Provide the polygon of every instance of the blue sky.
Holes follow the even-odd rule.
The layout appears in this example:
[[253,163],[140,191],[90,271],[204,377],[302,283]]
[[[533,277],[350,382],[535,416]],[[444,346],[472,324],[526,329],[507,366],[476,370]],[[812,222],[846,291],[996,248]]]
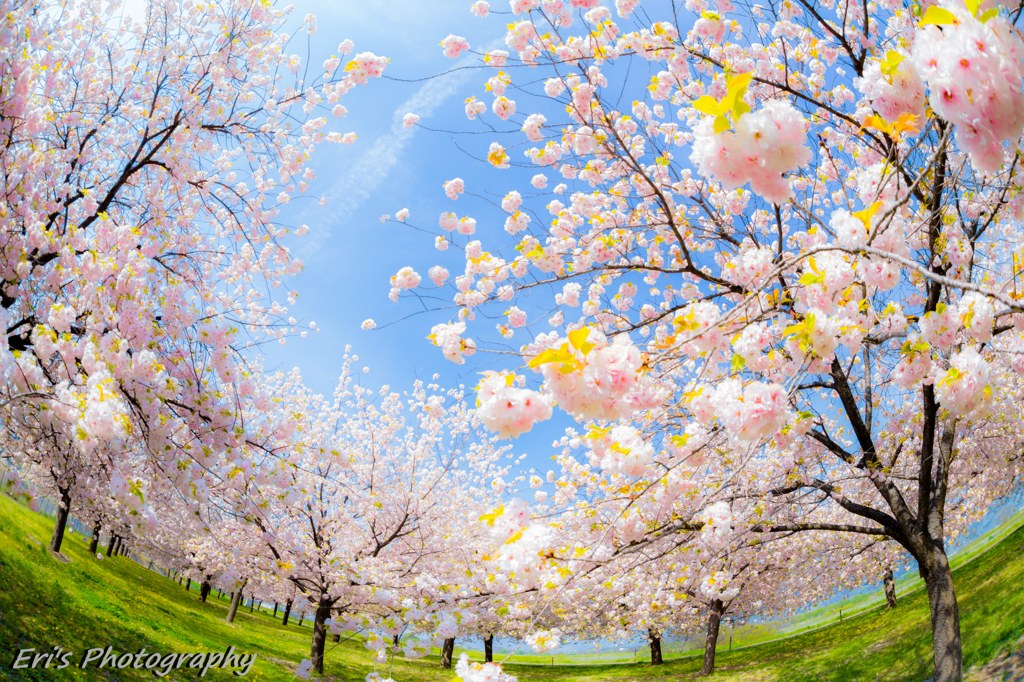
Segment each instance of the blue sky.
[[[351,113],[330,124],[341,131],[354,130],[360,137],[355,145],[324,145],[312,160],[318,176],[307,199],[292,201],[280,215],[284,223],[310,225],[309,234],[290,245],[305,263],[305,271],[285,285],[300,295],[291,313],[304,324],[314,320],[321,331],[262,348],[267,369],[300,368],[308,386],[330,394],[340,367],[342,352],[347,343],[371,371],[363,380],[370,386],[389,384],[399,390],[439,372],[441,385],[474,387],[482,370],[509,367],[509,358],[479,353],[462,366],[448,362],[426,338],[433,324],[454,319],[450,289],[439,290],[429,312],[411,297],[394,304],[388,300],[389,279],[401,266],[414,265],[428,285],[427,268],[439,259],[431,236],[406,225],[380,222],[380,217],[406,207],[412,211],[412,222],[434,231],[441,211],[469,212],[466,197],[455,205],[445,197],[441,185],[446,179],[480,172],[482,166],[465,154],[485,155],[492,136],[448,134],[439,130],[473,130],[463,111],[465,98],[473,94],[483,99],[483,81],[494,72],[479,66],[479,56],[469,55],[458,61],[443,57],[439,43],[449,32],[468,37],[474,49],[503,47],[504,20],[479,18],[469,13],[470,2],[464,0],[364,2],[346,0],[331,3],[297,2],[290,24],[297,25],[310,10],[318,16],[318,33],[311,41],[310,58],[314,70],[347,37],[355,42],[355,52],[370,51],[392,58],[385,77],[352,92],[342,102]],[[563,429],[550,421],[516,442],[517,451],[531,451],[530,463],[542,471],[550,467],[550,443]],[[421,115],[420,128],[405,129],[400,120],[407,111]],[[368,333],[359,327],[367,317],[376,320],[380,328]],[[480,321],[469,331],[494,331],[490,323]],[[304,51],[297,33],[291,49]],[[500,222],[486,228],[501,231]],[[326,207],[316,200],[326,196]]]
[[371,368],[376,380],[400,386],[438,371],[457,382],[458,368],[446,362],[425,338],[437,316],[421,316],[369,333],[359,329],[363,320],[371,317],[384,324],[414,312],[415,307],[388,301],[389,277],[401,267],[430,254],[432,240],[406,226],[380,223],[379,217],[407,206],[419,217],[443,210],[438,158],[449,153],[430,132],[402,127],[401,118],[408,111],[420,112],[426,125],[463,100],[471,81],[470,72],[434,78],[454,65],[440,53],[439,40],[450,32],[483,27],[462,2],[332,2],[298,2],[292,18],[297,23],[308,10],[317,14],[319,27],[310,51],[316,69],[342,39],[352,38],[358,51],[371,51],[392,58],[386,74],[389,78],[422,79],[419,83],[380,79],[352,92],[343,102],[351,113],[342,120],[331,119],[332,127],[356,131],[360,138],[353,146],[324,145],[312,161],[318,176],[310,195],[328,199],[322,208],[315,198],[292,202],[280,216],[284,222],[309,224],[311,232],[291,245],[305,263],[305,271],[287,284],[301,294],[292,314],[304,322],[315,320],[322,331],[302,339],[290,339],[284,347],[265,347],[268,364],[281,367],[300,366],[313,388],[330,391],[344,346],[349,343]]

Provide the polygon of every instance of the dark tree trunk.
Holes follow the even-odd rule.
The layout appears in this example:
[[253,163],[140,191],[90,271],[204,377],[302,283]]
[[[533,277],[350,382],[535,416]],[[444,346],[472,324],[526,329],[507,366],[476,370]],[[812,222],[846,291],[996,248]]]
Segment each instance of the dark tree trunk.
[[488,663],[493,662],[493,634],[488,633],[483,639],[484,647],[484,652],[485,662]]
[[297,626],[301,628],[304,618],[304,611],[300,611],[300,618]]
[[278,604],[275,600],[274,604],[273,615],[273,617],[277,617],[278,608]]
[[190,591],[192,582],[191,577],[188,577],[186,582],[186,586],[185,587],[186,591]]
[[314,616],[310,658],[313,670],[318,674],[324,674],[324,654],[326,639],[326,620],[330,617],[333,601],[326,595],[321,595]]
[[251,594],[250,599],[250,613],[253,613],[255,605],[255,598]]
[[934,675],[933,682],[959,682],[962,678],[962,653],[958,606],[951,572],[947,557],[941,545],[933,546],[929,550],[924,562],[919,562],[919,570],[925,582],[929,600],[933,647]]
[[120,551],[122,540],[121,536],[117,535],[115,541],[113,549],[113,555],[118,556]]
[[91,555],[96,555],[100,537],[101,524],[98,520],[94,523],[92,536],[89,547],[89,551]]
[[106,554],[107,557],[112,557],[115,543],[117,537],[115,534],[111,534],[111,535],[107,549]]
[[336,643],[340,643],[341,639],[341,633],[337,633],[332,636],[332,642]]
[[453,653],[454,653],[455,638],[446,638],[443,643],[443,646],[441,654],[441,667],[449,670],[452,666]]
[[242,597],[242,591],[245,585],[244,581],[239,589],[233,593],[228,613],[226,617],[226,622],[231,624],[234,620]]
[[663,658],[660,634],[655,633],[655,631],[649,628],[648,633],[648,638],[651,654],[651,665],[663,665]]
[[71,497],[69,489],[60,489],[61,500],[56,509],[56,521],[50,544],[51,551],[59,554],[66,528],[70,510]]
[[222,597],[222,589],[220,588],[218,588],[218,599],[221,599]]
[[883,577],[884,589],[887,605],[890,609],[895,608],[897,603],[896,598],[896,594],[894,582],[894,577],[891,568],[887,568]]
[[206,576],[200,587],[200,602],[206,602],[212,587],[209,582],[210,576]]
[[716,599],[711,602],[708,618],[704,658],[701,674],[705,676],[712,674],[714,670],[717,641],[719,636],[721,617],[724,611],[724,605],[721,599]]
[[283,617],[282,623],[283,627],[288,625],[289,618],[291,611],[293,600],[290,599],[286,601]]

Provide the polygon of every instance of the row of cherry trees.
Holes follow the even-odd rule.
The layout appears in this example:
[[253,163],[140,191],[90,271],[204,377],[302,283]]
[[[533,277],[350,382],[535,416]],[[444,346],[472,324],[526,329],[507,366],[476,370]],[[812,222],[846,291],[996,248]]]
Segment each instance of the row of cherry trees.
[[298,57],[288,54],[283,13],[268,4],[239,1],[205,5],[170,2],[149,3],[142,22],[116,8],[60,3],[4,3],[0,50],[0,161],[3,165],[0,260],[0,314],[5,332],[0,355],[7,454],[24,453],[52,480],[62,506],[116,503],[133,507],[146,473],[161,474],[185,497],[208,484],[207,475],[243,451],[245,432],[237,428],[239,403],[255,389],[240,353],[245,347],[294,331],[284,304],[261,293],[301,267],[283,242],[294,229],[275,220],[290,193],[303,191],[313,174],[306,164],[315,146],[334,134],[321,132],[327,118],[313,115],[383,69],[384,59],[358,54],[343,73],[331,65],[311,82],[304,82]]

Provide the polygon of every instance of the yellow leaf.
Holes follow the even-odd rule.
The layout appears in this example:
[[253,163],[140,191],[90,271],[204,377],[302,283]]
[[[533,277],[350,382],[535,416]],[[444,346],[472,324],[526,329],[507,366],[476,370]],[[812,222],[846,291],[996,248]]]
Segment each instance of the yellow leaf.
[[479,517],[479,521],[485,522],[488,526],[494,526],[495,520],[504,514],[504,505],[502,504],[497,507],[494,511],[485,514]]
[[932,25],[940,26],[943,25],[958,24],[959,21],[954,13],[949,10],[933,5],[926,10],[918,26],[921,27]]
[[708,95],[703,96],[694,101],[693,105],[696,110],[707,115],[715,117],[714,126],[715,133],[719,134],[729,129],[730,125],[729,114],[733,121],[737,120],[744,114],[750,111],[750,107],[742,100],[753,77],[752,71],[737,75],[726,75],[727,91],[722,99],[718,100]]
[[906,56],[894,50],[888,50],[882,60],[880,65],[881,73],[886,76],[891,77],[897,70],[902,61],[905,59]]
[[918,133],[920,129],[918,123],[918,116],[911,113],[903,113],[898,116],[896,121],[892,125],[892,130],[898,134],[904,132]]
[[694,101],[693,106],[696,110],[707,115],[718,116],[723,112],[722,104],[717,100],[709,95],[705,95]]
[[670,442],[676,447],[681,448],[685,446],[689,439],[689,434],[676,434],[671,436],[670,437]]
[[580,350],[589,335],[589,328],[586,327],[582,327],[569,332],[567,336],[572,347]]
[[870,221],[882,206],[882,202],[876,201],[866,208],[852,213],[852,216],[860,220],[866,229],[870,230]]
[[873,114],[866,117],[862,127],[864,129],[876,129],[887,134],[892,138],[898,138],[902,132],[910,132],[915,133],[919,131],[919,127],[917,122],[918,116],[910,113],[903,113],[898,116],[895,122],[889,123],[879,116]]
[[548,348],[532,358],[528,363],[528,368],[535,369],[542,365],[557,362],[563,362],[572,357],[564,347],[561,349]]
[[753,72],[747,72],[727,78],[727,94],[722,103],[728,105],[728,110],[733,112],[735,118],[737,119],[751,109],[742,100],[753,77]]
[[865,129],[876,129],[885,132],[889,132],[889,124],[884,119],[877,115],[872,114],[865,118],[862,128]]

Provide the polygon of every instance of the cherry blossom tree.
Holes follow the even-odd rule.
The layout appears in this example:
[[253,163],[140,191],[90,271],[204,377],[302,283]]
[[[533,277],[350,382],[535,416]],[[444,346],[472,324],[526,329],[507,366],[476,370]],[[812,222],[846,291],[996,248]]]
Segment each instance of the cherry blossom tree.
[[[1020,8],[956,0],[922,3],[790,2],[751,6],[688,0],[683,8],[619,0],[613,9],[596,0],[514,1],[504,49],[483,53],[490,103],[471,98],[465,113],[504,133],[485,150],[488,163],[503,172],[445,186],[467,212],[441,214],[437,244],[465,258],[431,268],[434,287],[452,272],[457,319],[434,327],[430,339],[455,363],[491,342],[478,318],[502,315],[497,332],[505,339],[528,334],[519,350],[525,366],[499,374],[481,388],[482,418],[500,433],[516,436],[548,416],[552,402],[582,423],[616,432],[599,458],[598,468],[639,479],[641,498],[660,488],[650,483],[677,476],[710,503],[710,493],[760,501],[760,520],[749,524],[750,532],[830,532],[893,540],[914,558],[928,590],[936,681],[961,679],[960,619],[947,554],[950,513],[984,508],[1019,476],[1022,331],[1020,223],[1024,202],[1017,170],[1024,106]],[[701,528],[700,507],[683,492],[669,522],[638,525],[638,542]],[[721,463],[709,480],[682,466],[686,453],[701,449]],[[392,295],[428,287],[411,266],[392,280]],[[502,224],[512,240],[475,232],[478,225]],[[567,476],[563,490],[580,489],[581,480]],[[446,51],[471,49],[449,38]]]
[[509,474],[508,449],[486,434],[457,389],[443,390],[438,384],[417,382],[407,394],[399,393],[386,386],[376,391],[362,386],[352,373],[357,356],[345,355],[343,370],[333,397],[319,396],[304,385],[298,371],[267,377],[254,405],[253,420],[247,423],[250,442],[259,444],[236,477],[235,495],[222,491],[240,517],[252,527],[265,571],[293,584],[315,609],[309,669],[322,674],[327,633],[363,631],[380,664],[386,661],[388,650],[398,647],[395,638],[410,628],[422,634],[405,640],[404,652],[427,654],[433,637],[452,639],[463,616],[457,607],[466,573],[452,571],[452,565],[465,563],[466,533],[474,514],[493,506],[498,497],[490,483]]
[[[249,0],[199,4],[168,0],[147,3],[139,21],[119,3],[67,3],[57,0],[40,3],[4,2],[0,30],[0,163],[3,167],[0,260],[0,371],[4,378],[1,400],[4,424],[34,424],[41,434],[58,433],[81,453],[75,456],[64,442],[57,449],[70,467],[62,479],[70,482],[76,462],[89,461],[110,441],[135,441],[123,451],[146,454],[151,470],[168,472],[187,495],[206,488],[198,481],[220,453],[242,445],[236,405],[253,389],[240,355],[245,347],[296,332],[280,285],[302,265],[289,251],[289,240],[306,229],[282,222],[281,207],[306,191],[313,174],[307,163],[316,147],[326,141],[351,142],[355,135],[330,131],[325,113],[345,114],[340,100],[354,88],[381,74],[387,60],[366,52],[344,57],[353,47],[347,40],[321,67],[308,68],[288,50],[287,13],[268,2]],[[317,30],[312,15],[303,22],[307,33]]]

